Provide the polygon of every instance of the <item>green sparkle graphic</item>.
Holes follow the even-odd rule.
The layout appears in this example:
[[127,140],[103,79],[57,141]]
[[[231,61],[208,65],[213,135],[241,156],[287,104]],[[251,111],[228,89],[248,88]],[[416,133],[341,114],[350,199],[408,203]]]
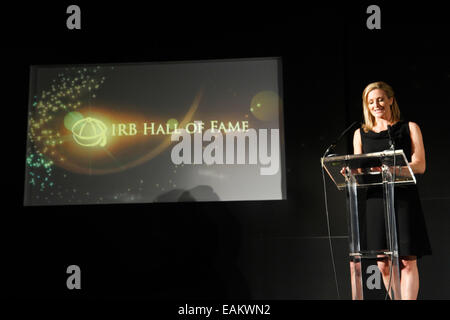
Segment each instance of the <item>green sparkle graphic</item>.
[[39,92],[32,92],[33,96],[28,116],[28,144],[26,161],[28,180],[30,185],[40,191],[43,191],[56,185],[52,179],[54,162],[65,161],[63,156],[55,156],[55,148],[65,142],[58,129],[60,125],[55,119],[64,119],[64,124],[66,128],[71,126],[77,121],[83,118],[82,114],[76,110],[85,106],[97,97],[97,93],[106,79],[102,74],[102,70],[108,67],[92,66],[88,67],[74,67],[66,68],[50,81],[48,87]]

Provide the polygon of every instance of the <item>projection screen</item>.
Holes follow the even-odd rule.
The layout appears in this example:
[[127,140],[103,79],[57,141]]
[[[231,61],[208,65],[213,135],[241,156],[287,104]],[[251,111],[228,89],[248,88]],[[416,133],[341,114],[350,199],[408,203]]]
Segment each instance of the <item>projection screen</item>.
[[39,66],[31,66],[26,151],[24,205],[53,205],[209,201],[274,200],[285,199],[282,78],[281,59],[267,58],[168,62]]

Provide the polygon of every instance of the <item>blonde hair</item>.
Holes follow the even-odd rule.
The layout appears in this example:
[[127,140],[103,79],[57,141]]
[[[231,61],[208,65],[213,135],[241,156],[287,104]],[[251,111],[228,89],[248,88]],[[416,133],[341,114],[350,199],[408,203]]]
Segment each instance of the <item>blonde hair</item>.
[[368,106],[368,102],[367,97],[370,92],[375,89],[380,89],[384,91],[389,99],[394,98],[391,107],[390,105],[391,113],[391,117],[390,121],[395,123],[400,120],[400,110],[396,99],[394,95],[394,92],[391,86],[386,83],[382,81],[377,81],[379,82],[374,82],[367,85],[363,92],[362,96],[363,108],[364,119],[364,123],[362,127],[365,132],[372,130],[375,124],[375,117],[371,113]]

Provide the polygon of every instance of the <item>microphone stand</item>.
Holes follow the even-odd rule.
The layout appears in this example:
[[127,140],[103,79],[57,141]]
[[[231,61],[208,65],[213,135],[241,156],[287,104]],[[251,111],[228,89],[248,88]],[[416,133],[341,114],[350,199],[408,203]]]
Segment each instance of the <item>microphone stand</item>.
[[347,133],[349,131],[357,125],[359,125],[361,124],[357,121],[355,121],[347,128],[343,131],[337,139],[333,141],[331,145],[328,147],[323,156],[323,157],[332,156],[328,154],[335,148],[338,143]]
[[[393,169],[392,180],[395,184],[396,166],[395,143],[394,142],[391,131],[392,129],[391,125],[388,125],[387,127],[389,138],[389,146],[390,144],[389,150],[391,150],[394,152],[393,165]],[[392,258],[391,257],[390,266],[389,279],[385,297],[385,300],[387,300],[387,296],[388,296],[391,289],[391,285],[393,266]],[[394,192],[395,188],[393,188],[393,195],[394,197]],[[392,251],[391,255],[394,254]]]
[[392,128],[391,125],[388,125],[387,127],[389,138],[389,142],[390,148],[388,149],[395,151],[395,146],[394,141],[392,137],[392,130],[391,132]]
[[356,126],[360,124],[359,122],[353,122],[347,129],[343,131],[339,137],[329,146],[323,155],[321,159],[321,166],[323,183],[325,202],[325,207],[327,226],[328,234],[328,238],[330,250],[331,259],[333,268],[338,299],[340,299],[340,296],[338,283],[335,263],[334,258],[333,247],[331,237],[330,223],[328,209],[327,198],[325,178],[324,167],[324,158],[331,155],[328,154],[335,148],[337,144],[347,133],[349,131]]

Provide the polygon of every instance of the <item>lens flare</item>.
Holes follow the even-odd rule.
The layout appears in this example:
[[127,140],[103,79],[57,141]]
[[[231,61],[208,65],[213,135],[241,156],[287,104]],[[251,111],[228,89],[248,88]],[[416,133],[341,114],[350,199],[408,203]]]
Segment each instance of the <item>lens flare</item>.
[[79,112],[73,111],[68,113],[67,113],[65,117],[64,118],[64,125],[67,130],[72,131],[72,129],[75,123],[80,120],[84,118],[82,114]]
[[277,93],[270,91],[261,91],[254,96],[251,101],[250,108],[251,113],[259,120],[264,121],[273,121],[278,119],[279,108],[281,104],[281,100]]
[[176,128],[177,130],[178,124],[178,120],[177,120],[173,118],[172,118],[168,120],[167,123],[169,130],[174,131]]

